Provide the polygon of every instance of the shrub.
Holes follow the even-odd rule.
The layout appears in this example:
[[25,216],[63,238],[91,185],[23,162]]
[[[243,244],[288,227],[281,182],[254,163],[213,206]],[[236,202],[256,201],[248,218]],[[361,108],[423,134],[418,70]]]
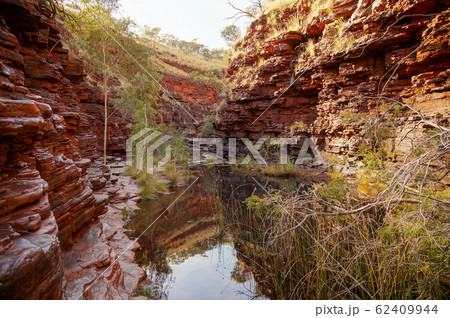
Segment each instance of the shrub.
[[203,120],[203,124],[200,128],[201,135],[204,137],[210,137],[214,135],[214,124],[216,121],[216,116],[214,115],[208,115],[210,116],[206,116]]
[[314,41],[311,39],[309,39],[307,43],[305,51],[311,56],[313,57],[315,56],[315,52]]
[[[448,299],[450,295],[443,282],[449,277],[449,257],[445,251],[450,242],[448,235],[449,216],[445,213],[439,213],[435,201],[425,214],[414,205],[407,203],[368,209],[364,213],[333,215],[334,207],[344,207],[350,203],[337,203],[346,197],[345,192],[339,192],[341,187],[348,188],[349,193],[356,193],[354,185],[348,184],[341,176],[333,176],[330,192],[325,195],[320,195],[320,202],[312,192],[287,194],[277,191],[261,197],[254,195],[244,201],[245,208],[229,213],[228,220],[234,225],[233,230],[241,253],[245,253],[247,259],[265,272],[264,277],[271,291],[271,297],[282,299]],[[350,204],[354,208],[364,206],[364,201],[358,200]]]
[[212,75],[213,75],[217,77],[218,77],[222,76],[222,72],[218,69],[214,69],[211,71]]
[[127,207],[123,207],[122,211],[121,209],[122,217],[124,220],[128,218],[128,216],[131,216],[132,214],[128,209]]
[[189,147],[188,146],[186,142],[186,140],[183,134],[180,134],[176,132],[172,132],[172,137],[170,141],[170,144],[172,148],[172,154],[174,162],[178,168],[182,170],[186,170],[187,168],[188,161],[190,157]]
[[203,78],[202,74],[201,74],[197,71],[193,71],[187,75],[188,80],[192,83],[200,83],[204,82],[204,78]]
[[335,173],[330,173],[330,182],[316,186],[316,189],[319,196],[321,198],[324,200],[336,203],[343,203],[346,199],[350,189],[350,185],[347,181],[346,177]]

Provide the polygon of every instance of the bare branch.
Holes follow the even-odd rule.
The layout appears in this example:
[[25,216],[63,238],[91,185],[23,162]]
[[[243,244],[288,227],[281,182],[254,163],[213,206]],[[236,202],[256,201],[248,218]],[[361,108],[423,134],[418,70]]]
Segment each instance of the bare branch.
[[[232,16],[227,18],[227,20],[233,20],[233,18],[235,22],[242,18],[246,17],[249,18],[256,19],[256,18],[252,13],[245,10],[246,9],[241,9],[237,7],[229,0],[228,0],[228,4],[236,11],[238,12]],[[260,2],[262,1],[255,1],[258,2],[260,7],[262,8],[262,4]]]

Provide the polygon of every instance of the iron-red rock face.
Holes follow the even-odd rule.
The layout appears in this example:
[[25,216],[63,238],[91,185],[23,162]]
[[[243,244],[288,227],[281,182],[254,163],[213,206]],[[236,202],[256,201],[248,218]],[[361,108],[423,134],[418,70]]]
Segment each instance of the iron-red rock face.
[[[272,14],[263,15],[250,26],[247,34],[236,45],[227,72],[235,87],[229,101],[229,106],[220,113],[221,120],[216,129],[221,136],[258,138],[262,136],[288,136],[296,123],[301,122],[320,147],[326,157],[342,154],[356,155],[360,138],[360,130],[345,120],[345,114],[374,111],[377,103],[369,97],[383,93],[386,97],[414,104],[428,116],[439,116],[445,122],[450,120],[450,80],[449,76],[450,60],[448,24],[450,20],[450,12],[447,1],[335,1],[332,11],[326,8],[308,21],[309,9],[301,7],[283,10],[277,13],[277,27],[281,27],[297,18],[300,22],[299,30],[272,34],[269,20],[275,20]],[[406,111],[396,132],[401,132],[411,122]],[[394,70],[395,76],[390,78]]]
[[[87,83],[84,68],[81,62],[70,58],[67,51],[62,47],[56,21],[40,13],[35,1],[0,1],[0,253],[0,299],[60,299],[65,297],[62,252],[71,247],[94,218],[106,212],[105,200],[99,200],[91,188],[87,169],[99,154],[98,141],[102,139],[103,120],[102,116],[103,100],[98,90]],[[117,112],[112,119],[115,127],[109,131],[110,153],[119,154],[125,152],[125,141],[129,131],[125,120]],[[124,275],[118,263],[111,275],[117,276],[117,281]],[[101,235],[97,240],[108,246],[106,238]],[[122,299],[129,296],[111,292],[112,297],[119,295]],[[122,281],[122,290],[126,291]],[[91,298],[99,298],[94,294]]]
[[[186,77],[176,75],[164,72],[161,84],[166,90],[170,92],[171,96],[174,100],[170,100],[160,99],[158,106],[163,112],[163,121],[167,124],[173,124],[179,129],[193,128],[195,125],[194,117],[197,122],[201,122],[205,116],[210,115],[214,110],[215,105],[219,100],[219,96],[214,88],[211,84],[194,82],[189,81]],[[178,65],[179,68],[186,68],[186,66]]]

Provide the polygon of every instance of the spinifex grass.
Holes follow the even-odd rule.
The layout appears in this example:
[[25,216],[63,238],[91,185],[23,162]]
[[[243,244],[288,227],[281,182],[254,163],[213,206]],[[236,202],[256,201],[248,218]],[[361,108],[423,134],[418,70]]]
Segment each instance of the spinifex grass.
[[186,172],[183,168],[177,167],[177,165],[173,162],[172,162],[165,165],[165,170],[164,174],[171,183],[173,188],[176,188],[179,182],[182,181],[186,174]]
[[262,197],[253,196],[246,200],[244,206],[237,204],[226,215],[239,244],[242,253],[246,255],[250,264],[264,276],[268,293],[279,299],[434,299],[449,298],[449,292],[441,280],[449,275],[449,256],[445,249],[449,247],[448,228],[448,217],[445,213],[432,212],[427,216],[421,215],[412,205],[406,204],[389,209],[382,208],[355,215],[325,215],[327,208],[311,200],[305,203],[309,198],[299,194],[282,195],[276,193]]
[[143,188],[140,194],[143,198],[149,200],[153,200],[157,198],[159,193],[168,191],[168,188],[166,184],[160,182],[161,178],[160,173],[151,174],[132,168],[128,168],[123,174],[128,175],[136,179],[137,183]]

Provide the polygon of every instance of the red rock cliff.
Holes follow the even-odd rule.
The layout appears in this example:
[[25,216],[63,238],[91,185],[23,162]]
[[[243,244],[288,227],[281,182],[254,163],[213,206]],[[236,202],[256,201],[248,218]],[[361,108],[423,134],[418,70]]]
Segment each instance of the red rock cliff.
[[[157,58],[162,79],[160,83],[163,89],[160,89],[161,97],[156,105],[162,114],[162,120],[165,124],[170,125],[179,130],[188,128],[192,129],[199,125],[203,120],[205,116],[211,115],[214,111],[215,107],[219,100],[218,88],[214,86],[212,82],[207,80],[207,76],[201,80],[189,79],[189,74],[207,75],[208,71],[202,68],[195,59],[202,59],[201,55],[182,51],[174,48],[169,48],[162,44],[157,44],[155,48],[157,52]],[[217,68],[223,67],[221,60],[219,64],[216,60]],[[186,59],[180,58],[184,55],[188,55]]]
[[[73,238],[100,213],[104,213],[104,207],[94,195],[87,173],[92,158],[98,157],[98,134],[103,129],[101,93],[87,84],[82,63],[69,57],[68,51],[63,48],[55,20],[40,11],[35,1],[17,0],[2,0],[0,4],[0,298],[27,299],[62,299],[65,285],[62,267],[62,252],[73,245]],[[111,129],[110,136],[113,152],[123,151],[127,132],[125,121],[118,116],[112,122],[116,129]]]
[[219,100],[219,96],[213,86],[209,84],[191,82],[185,77],[169,73],[164,73],[161,83],[164,88],[172,95],[169,98],[165,97],[160,99],[158,105],[163,111],[164,122],[167,124],[173,124],[179,129],[193,128],[195,125],[195,120],[200,123],[204,117],[210,115],[214,110],[214,106]]
[[[425,0],[406,0],[398,1],[376,0],[338,0],[334,1],[315,1],[316,7],[306,0],[300,5],[262,15],[252,23],[246,35],[236,45],[228,69],[228,75],[236,84],[229,102],[229,106],[221,112],[221,122],[217,127],[218,135],[255,138],[262,136],[273,136],[288,135],[290,127],[298,122],[311,134],[325,156],[340,154],[356,154],[361,139],[358,128],[348,124],[345,119],[345,115],[373,110],[377,103],[375,96],[383,96],[411,104],[428,116],[443,121],[448,120],[450,115],[450,34],[449,30],[450,16],[449,1]],[[399,135],[418,118],[405,111],[395,132]],[[280,32],[272,32],[273,24]],[[329,6],[320,7],[322,3]]]

